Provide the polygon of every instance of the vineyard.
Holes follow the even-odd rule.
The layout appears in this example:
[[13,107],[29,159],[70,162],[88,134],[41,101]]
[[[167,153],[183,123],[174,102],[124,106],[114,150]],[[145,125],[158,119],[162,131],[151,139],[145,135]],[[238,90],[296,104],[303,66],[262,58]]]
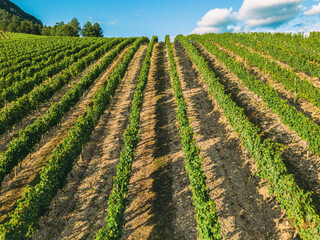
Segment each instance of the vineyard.
[[12,34],[12,33],[0,31],[0,40],[3,39],[10,39],[10,38]]
[[0,32],[0,239],[204,239],[320,239],[320,35],[313,33],[308,37],[298,34],[274,33],[179,35],[171,43],[169,35],[160,43],[157,37],[101,38],[47,37],[13,33]]

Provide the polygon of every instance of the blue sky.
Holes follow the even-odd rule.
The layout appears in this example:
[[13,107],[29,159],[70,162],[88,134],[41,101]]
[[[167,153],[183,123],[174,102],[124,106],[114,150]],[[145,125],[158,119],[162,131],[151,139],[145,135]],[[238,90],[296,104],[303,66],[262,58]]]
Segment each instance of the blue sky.
[[320,30],[320,4],[319,0],[226,0],[222,1],[210,0],[170,0],[155,1],[137,0],[133,1],[125,0],[58,0],[52,1],[44,0],[40,1],[30,0],[11,0],[25,11],[40,19],[45,25],[53,25],[57,22],[63,21],[68,23],[74,16],[78,19],[82,26],[88,21],[100,23],[104,31],[105,37],[118,36],[149,36],[156,35],[163,39],[166,34],[173,36],[179,34],[202,33],[206,32],[245,31],[301,31],[305,32],[317,30]]

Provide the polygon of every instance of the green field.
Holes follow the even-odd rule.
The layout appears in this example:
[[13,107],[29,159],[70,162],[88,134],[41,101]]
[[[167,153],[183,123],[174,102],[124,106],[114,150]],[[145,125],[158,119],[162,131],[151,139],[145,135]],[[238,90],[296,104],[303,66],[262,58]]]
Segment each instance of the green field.
[[157,37],[107,38],[83,37],[50,37],[0,31],[0,239],[320,239],[320,54],[320,34],[313,33],[308,37],[301,34],[269,33],[232,33],[177,36],[172,43],[168,35],[163,43]]

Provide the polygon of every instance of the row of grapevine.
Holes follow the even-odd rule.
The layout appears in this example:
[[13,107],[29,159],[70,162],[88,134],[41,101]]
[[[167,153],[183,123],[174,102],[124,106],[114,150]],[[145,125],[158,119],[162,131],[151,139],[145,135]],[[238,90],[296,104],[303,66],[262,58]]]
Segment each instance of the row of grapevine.
[[290,54],[294,54],[300,58],[310,61],[320,62],[320,56],[316,53],[320,50],[319,46],[314,45],[311,41],[312,37],[308,38],[301,34],[281,33],[252,33],[250,34],[241,34],[234,36],[235,38],[242,37],[248,38],[248,40],[253,40],[257,42],[261,45],[268,44],[286,51]]
[[90,54],[87,54],[91,51],[84,50],[81,54],[85,56],[76,63],[64,71],[59,74],[54,78],[30,92],[31,93],[25,95],[14,102],[8,107],[4,109],[0,112],[0,134],[11,128],[15,124],[19,122],[19,121],[33,110],[37,109],[38,106],[45,101],[51,98],[55,92],[56,92],[60,89],[74,77],[76,76],[92,63],[99,58],[108,50],[116,44],[118,44],[121,39],[116,39],[108,43],[107,43],[102,46],[94,51]]
[[95,239],[103,240],[110,239],[121,239],[124,222],[124,214],[126,207],[128,190],[132,164],[136,148],[139,141],[140,116],[144,95],[144,90],[147,82],[152,54],[154,44],[158,41],[158,38],[154,36],[149,44],[145,58],[142,65],[141,71],[140,71],[133,99],[130,116],[129,123],[124,134],[124,144],[125,146],[120,155],[120,159],[117,168],[117,175],[114,179],[112,192],[108,201],[108,214],[106,218],[106,227],[101,229],[95,236]]
[[308,142],[309,147],[315,154],[320,155],[320,126],[318,125],[312,120],[296,109],[292,106],[288,104],[286,100],[279,98],[278,92],[271,86],[258,79],[253,75],[250,72],[244,65],[233,58],[213,44],[204,38],[196,36],[190,36],[190,39],[195,40],[200,43],[207,48],[207,50],[213,54],[221,61],[252,91],[263,98],[263,99],[274,112],[277,113],[283,123],[287,125],[293,130],[297,132],[300,137]]
[[313,37],[308,37],[308,38],[300,34],[293,34],[295,35],[287,34],[283,34],[277,33],[273,35],[273,36],[275,40],[274,43],[281,44],[284,50],[286,50],[294,54],[298,54],[299,56],[300,57],[310,61],[312,61],[320,63],[320,56],[316,53],[320,50],[320,46],[315,45],[312,41]]
[[267,59],[267,58],[262,56],[257,53],[249,51],[246,47],[243,47],[235,44],[235,42],[231,41],[223,36],[216,36],[215,39],[210,37],[210,40],[216,41],[222,46],[232,51],[242,57],[243,59],[248,61],[249,65],[258,67],[261,70],[266,72],[270,74],[273,80],[281,83],[284,87],[292,92],[297,94],[296,97],[308,100],[310,102],[320,108],[320,89],[313,86],[313,84],[306,80],[300,78],[294,71],[284,68],[283,68],[276,63]]
[[[7,90],[10,86],[12,90],[13,89],[20,85],[20,82],[24,82],[33,77],[37,76],[40,78],[42,73],[46,72],[47,68],[49,71],[52,69],[60,62],[82,50],[90,47],[90,43],[85,43],[82,45],[76,46],[70,49],[70,47],[65,47],[61,49],[53,51],[47,54],[43,55],[43,61],[39,62],[30,61],[26,61],[20,64],[11,66],[10,68],[3,68],[0,72],[0,92],[2,92],[1,97],[6,98],[8,94],[5,96],[3,92]],[[102,42],[96,44],[97,47],[103,44]],[[48,71],[48,77],[53,76]],[[9,91],[9,96],[12,92]]]
[[175,40],[182,43],[189,54],[192,60],[196,65],[207,84],[210,92],[223,110],[226,117],[231,125],[239,134],[243,144],[256,162],[258,169],[258,173],[261,178],[267,179],[269,183],[268,187],[275,195],[282,208],[286,210],[287,216],[293,220],[301,237],[305,239],[320,239],[320,218],[316,213],[315,208],[310,197],[312,193],[306,192],[298,186],[293,177],[288,171],[283,161],[281,154],[281,148],[267,139],[260,139],[260,129],[253,125],[245,115],[243,109],[239,107],[225,91],[224,86],[220,83],[219,79],[210,68],[208,64],[198,51],[186,37],[179,35]]
[[[65,41],[56,41],[55,45],[53,42],[49,40],[46,42],[40,42],[34,41],[39,44],[35,45],[37,46],[33,46],[32,50],[29,51],[25,50],[26,46],[21,46],[21,41],[17,42],[16,43],[16,40],[14,45],[7,42],[6,43],[1,45],[1,41],[0,43],[0,47],[4,49],[2,50],[7,54],[3,56],[2,57],[0,53],[0,65],[1,69],[3,68],[12,66],[14,64],[19,64],[25,61],[32,59],[32,60],[45,54],[63,47],[76,45],[82,43],[82,41],[77,41],[75,40],[71,41],[68,39],[63,40]],[[7,51],[12,51],[11,47],[15,50],[9,57]],[[20,48],[24,50],[24,52],[20,53],[19,52]]]
[[50,52],[44,53],[39,56],[32,58],[27,59],[20,63],[11,64],[6,66],[2,66],[0,72],[0,80],[1,82],[8,78],[8,74],[13,75],[18,75],[16,76],[10,76],[16,80],[20,80],[26,77],[29,77],[36,72],[51,64],[62,60],[65,56],[69,56],[73,53],[75,53],[88,46],[92,43],[86,42],[78,45],[68,45],[55,49],[51,50]]
[[[59,123],[64,115],[78,102],[85,91],[92,85],[94,81],[113,61],[123,49],[135,40],[134,38],[129,38],[122,42],[105,57],[100,64],[96,66],[87,74],[63,96],[60,102],[53,104],[47,112],[47,116],[37,119],[35,122],[19,132],[19,137],[13,139],[8,146],[7,151],[2,154],[2,158],[0,161],[0,183],[2,182],[5,176],[11,172],[13,168],[27,156],[32,150],[35,145],[40,142],[42,136]],[[103,50],[97,57],[101,57],[104,52]],[[109,48],[113,47],[113,45],[109,44]]]
[[[32,54],[35,56],[39,56],[39,52],[45,49],[50,49],[47,47],[53,47],[56,45],[66,44],[70,45],[78,43],[82,43],[89,40],[93,42],[95,39],[89,39],[69,37],[50,37],[50,38],[31,35],[31,37],[27,38],[19,39],[15,39],[3,41],[0,42],[0,48],[4,50],[0,52],[0,63],[2,63]],[[19,34],[15,34],[15,36],[17,35]]]
[[10,39],[11,34],[7,32],[0,31],[0,39]]
[[222,239],[220,227],[218,220],[217,212],[215,204],[210,198],[208,188],[206,184],[206,177],[202,168],[203,159],[199,155],[201,150],[196,146],[194,136],[193,129],[190,125],[187,110],[187,105],[184,98],[174,56],[173,48],[168,35],[165,38],[167,47],[170,65],[170,73],[173,83],[174,94],[178,107],[176,113],[178,121],[180,135],[184,153],[185,161],[185,168],[188,174],[191,188],[193,195],[193,201],[195,208],[196,218],[197,222],[198,236],[202,239]]
[[[305,73],[311,76],[316,77],[320,75],[320,66],[302,57],[296,52],[294,52],[290,53],[287,49],[283,49],[281,46],[272,44],[272,41],[261,41],[261,43],[257,42],[256,40],[251,38],[247,36],[248,37],[236,37],[236,38],[241,44],[248,45],[252,48],[256,50],[261,51],[271,56],[276,59],[286,63],[293,67],[293,68]],[[232,37],[230,34],[228,35]]]
[[109,106],[110,101],[114,94],[119,83],[124,76],[127,68],[135,53],[140,45],[148,41],[146,37],[142,37],[137,39],[113,72],[108,80],[107,85],[99,90],[93,101],[93,106],[88,106],[85,116],[80,116],[73,128],[69,131],[68,136],[64,139],[62,143],[57,146],[47,163],[40,172],[40,182],[34,187],[30,186],[26,188],[23,198],[19,200],[16,209],[10,213],[10,220],[0,227],[0,238],[9,239],[30,239],[32,234],[37,228],[37,223],[39,219],[47,210],[52,198],[56,195],[58,190],[66,183],[66,177],[71,170],[74,162],[81,153],[83,144],[89,141],[91,133],[98,122],[105,109]]
[[319,32],[310,32],[309,38],[308,36],[306,43],[307,41],[307,45],[313,48],[319,49],[320,47],[319,39],[320,41],[320,36]]
[[73,51],[69,52],[70,55],[59,61],[55,63],[53,63],[43,69],[39,68],[40,72],[37,73],[33,76],[20,79],[16,80],[9,77],[9,81],[14,81],[9,83],[10,86],[4,89],[3,90],[0,96],[0,106],[4,106],[6,101],[11,102],[29,92],[36,86],[40,84],[44,81],[52,77],[60,72],[65,69],[66,69],[83,57],[87,55],[89,52],[94,50],[102,45],[104,43],[97,43],[87,47],[82,48],[84,49],[77,48]]
[[[40,49],[35,53],[32,55],[26,54],[20,57],[15,57],[14,59],[8,60],[0,64],[1,68],[1,74],[0,76],[4,76],[6,72],[6,71],[10,72],[21,69],[27,66],[33,66],[29,64],[32,63],[37,63],[43,60],[47,57],[55,56],[50,53],[56,52],[60,52],[66,50],[71,49],[82,44],[86,43],[86,42],[77,42],[79,41],[71,42],[67,41],[65,42],[58,42],[57,45],[52,46],[48,46],[48,47],[44,49]],[[87,43],[91,44],[94,42],[87,42]],[[8,69],[12,70],[8,71]]]

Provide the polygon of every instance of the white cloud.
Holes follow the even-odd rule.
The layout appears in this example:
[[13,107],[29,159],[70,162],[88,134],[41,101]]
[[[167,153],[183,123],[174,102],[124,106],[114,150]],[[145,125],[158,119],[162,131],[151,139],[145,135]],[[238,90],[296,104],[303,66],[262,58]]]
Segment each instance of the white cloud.
[[192,34],[198,34],[213,33],[220,33],[221,31],[221,29],[220,28],[210,27],[201,27],[194,29],[192,32]]
[[317,5],[313,5],[311,9],[305,12],[304,11],[304,15],[316,15],[320,14],[320,3]]
[[201,20],[202,21],[199,21],[197,25],[200,27],[223,27],[228,24],[232,23],[235,19],[233,15],[232,17],[231,11],[232,13],[232,8],[228,9],[221,9],[217,8],[212,10],[211,10],[204,15]]
[[112,19],[114,20],[110,20],[108,23],[109,26],[113,26],[117,24],[118,23],[118,19]]
[[305,0],[245,0],[244,1],[240,9],[238,14],[238,18],[245,21],[246,27],[270,27],[275,28],[283,24],[288,22],[296,17],[300,13],[302,8],[301,3]]
[[[238,12],[233,12],[233,8],[225,9],[221,9],[219,8],[213,9],[206,13],[197,24],[199,26],[191,32],[200,34],[212,32],[217,33],[226,32],[253,31],[257,29],[261,29],[266,28],[271,30],[275,30],[281,26],[283,26],[298,16],[305,9],[301,4],[304,0],[244,0],[242,5]],[[320,12],[320,3],[319,5],[319,14]]]
[[213,32],[218,33],[223,32],[228,30],[228,26],[235,23],[236,22],[236,18],[234,13],[232,13],[232,8],[228,9],[223,9],[217,8],[211,10],[204,15],[201,20],[197,23],[198,27],[198,28],[194,29],[192,33],[197,33],[199,34]]

